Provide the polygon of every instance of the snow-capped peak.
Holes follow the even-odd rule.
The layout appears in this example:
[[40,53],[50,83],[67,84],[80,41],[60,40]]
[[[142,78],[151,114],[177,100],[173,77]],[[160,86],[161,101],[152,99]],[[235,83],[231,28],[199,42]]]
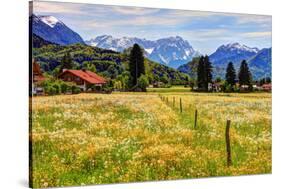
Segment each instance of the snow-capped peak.
[[180,65],[192,59],[194,56],[200,54],[192,48],[188,41],[179,36],[173,36],[159,39],[155,40],[151,40],[143,38],[131,37],[126,36],[118,38],[113,37],[109,35],[102,35],[90,40],[86,41],[85,40],[86,44],[112,50],[121,52],[128,48],[133,46],[136,43],[140,45],[145,51],[145,56],[154,61],[161,63],[167,64],[172,67],[176,68]]
[[53,16],[39,16],[40,20],[46,24],[53,28],[58,23],[62,23],[62,22],[58,20],[58,19]]
[[249,47],[245,45],[242,45],[236,42],[234,43],[230,43],[226,45],[222,45],[221,48],[226,49],[228,49],[232,51],[233,50],[238,50],[250,52],[256,53],[260,50],[259,49],[255,47],[253,48]]

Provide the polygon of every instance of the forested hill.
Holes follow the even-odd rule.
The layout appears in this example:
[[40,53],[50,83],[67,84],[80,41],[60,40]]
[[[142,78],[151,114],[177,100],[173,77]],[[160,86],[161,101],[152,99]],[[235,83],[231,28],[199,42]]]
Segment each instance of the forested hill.
[[[86,64],[91,66],[99,74],[107,78],[115,79],[124,75],[128,74],[128,53],[122,53],[81,44],[76,44],[64,46],[52,43],[45,40],[33,34],[33,57],[40,65],[44,72],[54,75],[58,72],[60,64],[63,57],[67,52],[70,52],[74,65],[73,64],[73,69],[80,69]],[[186,83],[187,74],[182,73],[177,70],[166,66],[152,61],[148,59],[145,59],[146,74],[150,82],[160,81],[165,83],[178,84],[182,84]]]
[[34,48],[39,48],[43,46],[50,45],[55,45],[57,44],[47,41],[40,37],[35,34],[33,34],[32,39],[32,43]]

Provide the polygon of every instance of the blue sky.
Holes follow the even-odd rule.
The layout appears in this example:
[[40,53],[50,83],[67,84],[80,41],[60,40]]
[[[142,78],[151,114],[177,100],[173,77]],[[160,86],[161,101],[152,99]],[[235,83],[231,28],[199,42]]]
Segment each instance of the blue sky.
[[121,6],[111,6],[88,4],[62,3],[53,2],[36,1],[32,3],[35,15],[50,15],[54,16],[63,22],[72,29],[81,35],[81,37],[85,40],[101,35],[107,34],[116,37],[124,37],[122,36],[144,38],[152,40],[172,36],[180,36],[187,40],[197,50],[205,54],[209,54],[215,51],[220,45],[234,42],[238,42],[246,45],[250,47],[256,47],[260,48],[271,47],[271,16],[240,14],[221,13],[180,10],[131,7]]

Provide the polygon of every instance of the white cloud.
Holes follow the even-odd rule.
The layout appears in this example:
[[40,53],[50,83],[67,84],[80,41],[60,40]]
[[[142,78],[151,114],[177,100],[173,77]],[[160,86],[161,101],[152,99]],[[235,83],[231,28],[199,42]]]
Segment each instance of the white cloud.
[[113,27],[140,27],[159,26],[164,27],[164,26],[168,27],[172,27],[176,25],[181,23],[186,22],[186,20],[177,18],[169,18],[165,16],[161,17],[151,16],[135,16],[133,17],[129,17],[121,19],[106,19],[108,18],[101,19],[97,19],[93,18],[92,20],[85,20],[80,22],[81,26],[88,27],[93,27],[91,28],[98,27],[110,28]]
[[272,35],[271,31],[265,31],[263,32],[251,32],[243,33],[242,35],[243,37],[254,38],[270,37],[271,37],[271,33]]
[[181,10],[167,9],[169,17],[170,16],[180,18],[182,17],[187,18],[201,18],[199,19],[213,16],[224,16],[224,13],[219,13],[203,11],[195,11]]
[[35,14],[38,13],[42,14],[43,13],[51,13],[70,14],[74,14],[72,15],[79,14],[84,14],[86,13],[81,10],[84,5],[85,7],[85,4],[68,3],[52,2],[47,2],[33,1],[33,10]]
[[148,8],[134,7],[118,6],[113,6],[111,7],[113,12],[125,15],[145,15],[157,13],[160,9],[152,8]]
[[232,41],[235,34],[235,33],[229,30],[225,29],[198,29],[200,30],[192,31],[187,31],[182,33],[183,36],[188,39],[192,39],[198,42],[200,41],[202,42],[215,41],[213,40],[222,41]]
[[236,14],[237,20],[237,24],[244,24],[253,23],[265,26],[271,26],[272,18],[271,16],[259,15],[241,14],[237,15]]

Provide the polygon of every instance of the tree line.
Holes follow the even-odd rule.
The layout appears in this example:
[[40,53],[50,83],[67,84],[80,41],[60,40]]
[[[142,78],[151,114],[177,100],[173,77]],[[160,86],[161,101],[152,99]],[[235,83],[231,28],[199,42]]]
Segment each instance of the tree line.
[[[223,87],[222,87],[224,91],[228,91],[229,92],[237,90],[237,85],[235,84],[238,84],[239,88],[239,90],[242,89],[246,91],[251,91],[253,82],[252,81],[252,75],[248,66],[247,60],[243,60],[240,65],[239,71],[237,76],[236,71],[232,62],[229,62],[226,69],[225,80]],[[195,90],[202,91],[209,91],[213,90],[213,67],[211,62],[210,61],[208,56],[207,55],[205,56],[201,56],[199,59],[197,69],[197,87],[199,87]],[[267,80],[265,79],[260,82],[264,82],[269,81],[268,77]],[[221,81],[221,79],[216,79],[217,83]]]

